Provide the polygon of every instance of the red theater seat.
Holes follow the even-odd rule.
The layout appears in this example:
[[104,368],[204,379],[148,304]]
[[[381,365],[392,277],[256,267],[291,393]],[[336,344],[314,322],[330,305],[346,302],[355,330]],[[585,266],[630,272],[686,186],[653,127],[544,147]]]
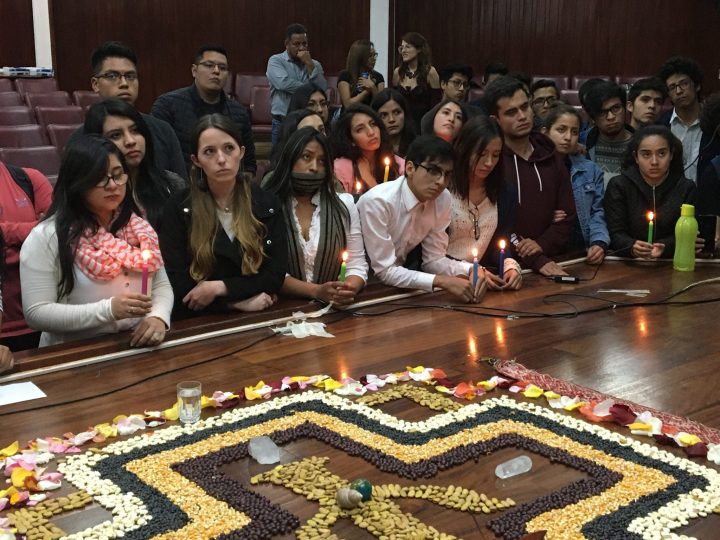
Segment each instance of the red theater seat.
[[70,124],[66,125],[56,124],[49,124],[47,127],[47,131],[51,144],[61,151],[62,151],[74,132],[78,129],[82,127],[83,124]]
[[19,106],[24,105],[20,94],[16,92],[12,91],[6,92],[0,92],[0,107],[13,106]]
[[267,86],[256,86],[251,89],[250,98],[250,108],[253,132],[258,133],[271,133],[272,120],[271,111],[270,88]]
[[31,78],[17,78],[15,81],[15,88],[20,94],[35,93],[45,93],[58,91],[59,89],[56,79],[52,78],[39,78],[35,79]]
[[8,106],[6,107],[0,107],[0,125],[12,125],[35,124],[36,122],[35,116],[32,110],[25,106]]
[[60,166],[60,159],[58,151],[55,146],[41,146],[39,147],[17,148],[0,148],[0,161],[21,167],[27,167],[37,169],[47,176],[58,174]]
[[41,126],[33,123],[28,125],[0,126],[0,147],[8,147],[17,148],[43,146],[49,144]]
[[238,73],[235,78],[235,85],[234,94],[237,101],[247,107],[250,107],[252,88],[258,86],[269,86],[268,80],[264,74],[242,74]]
[[607,75],[584,75],[580,76],[573,76],[572,81],[572,89],[579,89],[582,84],[588,80],[596,78],[607,80],[611,80],[611,77]]
[[56,91],[58,92],[38,93],[29,93],[25,94],[25,100],[28,106],[34,109],[39,106],[52,107],[72,106],[72,102],[68,93],[66,92]]
[[539,80],[552,80],[556,84],[558,91],[564,90],[569,88],[569,77],[565,76],[547,76],[537,75],[533,77],[533,83]]
[[73,100],[74,104],[85,109],[86,108],[101,100],[101,96],[93,91],[83,90],[77,90],[73,92]]
[[60,107],[36,107],[36,112],[39,124],[46,126],[53,124],[75,125],[84,123],[84,112],[82,108],[74,105]]
[[12,80],[8,78],[0,78],[0,92],[12,92],[16,91],[15,87]]
[[560,100],[570,105],[579,106],[580,104],[578,93],[578,90],[565,89],[567,90],[561,90],[560,95]]

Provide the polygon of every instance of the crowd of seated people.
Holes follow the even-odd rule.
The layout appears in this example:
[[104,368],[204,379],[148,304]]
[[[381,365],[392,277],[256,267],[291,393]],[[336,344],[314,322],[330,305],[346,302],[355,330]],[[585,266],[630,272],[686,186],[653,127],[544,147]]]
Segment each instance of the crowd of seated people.
[[[702,72],[692,59],[671,57],[656,73],[627,85],[604,79],[586,79],[574,95],[582,106],[562,101],[570,96],[554,79],[511,73],[503,64],[491,64],[477,80],[468,64],[459,62],[435,69],[427,39],[413,31],[403,35],[389,84],[374,68],[377,52],[369,40],[355,40],[348,53],[346,68],[336,80],[326,76],[321,63],[310,54],[305,26],[289,25],[284,50],[268,59],[267,78],[271,99],[273,148],[269,163],[258,175],[251,113],[223,90],[231,68],[222,45],[202,45],[192,61],[192,85],[158,96],[148,116],[133,107],[138,94],[137,56],[118,41],[101,44],[93,53],[91,86],[100,100],[86,109],[85,122],[66,143],[55,188],[36,169],[0,165],[3,325],[0,370],[12,368],[11,352],[127,330],[129,346],[155,346],[163,341],[172,321],[204,314],[261,311],[275,304],[281,296],[308,298],[341,305],[355,303],[370,279],[395,287],[445,291],[460,302],[482,302],[487,290],[518,290],[522,285],[522,268],[550,277],[567,275],[557,257],[581,253],[589,264],[601,264],[609,249],[623,256],[649,259],[673,256],[673,227],[683,203],[698,203],[701,212],[720,215],[720,96],[701,97]],[[647,238],[647,211],[655,212],[654,238]],[[329,98],[336,90],[341,104],[335,108]]]

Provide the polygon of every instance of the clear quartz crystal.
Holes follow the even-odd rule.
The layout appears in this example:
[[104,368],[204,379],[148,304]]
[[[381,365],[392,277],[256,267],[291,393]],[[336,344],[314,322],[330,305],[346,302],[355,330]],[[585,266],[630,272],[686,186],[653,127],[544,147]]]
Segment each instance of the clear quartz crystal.
[[261,464],[270,464],[279,462],[280,458],[279,453],[279,449],[269,436],[260,436],[250,439],[248,450],[250,455]]
[[496,476],[501,479],[505,479],[525,473],[531,470],[532,466],[532,461],[527,455],[521,455],[498,465],[495,470]]

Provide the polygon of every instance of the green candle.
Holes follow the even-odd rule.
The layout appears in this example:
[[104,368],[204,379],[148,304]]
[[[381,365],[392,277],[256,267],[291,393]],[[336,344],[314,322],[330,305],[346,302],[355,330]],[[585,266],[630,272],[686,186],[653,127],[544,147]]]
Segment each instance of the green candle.
[[647,217],[649,222],[648,227],[648,234],[647,241],[650,245],[651,244],[653,243],[654,217],[654,213],[652,212],[648,212]]
[[339,281],[344,282],[346,277],[345,275],[346,273],[346,261],[348,257],[348,253],[345,250],[342,254],[342,261],[338,278]]

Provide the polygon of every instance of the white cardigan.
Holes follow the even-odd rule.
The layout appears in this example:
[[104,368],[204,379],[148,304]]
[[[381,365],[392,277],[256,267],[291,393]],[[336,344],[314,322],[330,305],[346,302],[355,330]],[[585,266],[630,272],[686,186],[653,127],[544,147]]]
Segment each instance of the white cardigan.
[[[58,298],[58,285],[60,277],[60,268],[58,244],[55,227],[55,220],[51,218],[38,224],[31,232],[23,244],[20,254],[20,272],[23,308],[28,327],[42,331],[40,347],[132,329],[140,322],[141,318],[114,319],[111,307],[111,297],[127,292],[141,292],[141,272],[125,270],[113,279],[108,281],[91,279],[82,272],[77,265],[73,266],[75,285],[71,293],[66,297]],[[173,301],[173,291],[164,268],[160,268],[151,278],[152,309],[148,316],[158,317],[169,327]]]

